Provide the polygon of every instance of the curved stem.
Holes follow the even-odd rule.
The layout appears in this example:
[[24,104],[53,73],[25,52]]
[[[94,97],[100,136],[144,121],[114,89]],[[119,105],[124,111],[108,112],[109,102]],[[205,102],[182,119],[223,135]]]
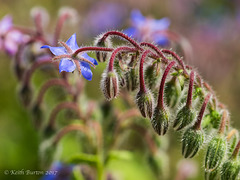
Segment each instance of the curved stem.
[[73,102],[64,102],[59,104],[51,111],[51,112],[48,123],[48,126],[52,127],[53,128],[54,128],[57,114],[62,110],[65,109],[71,109],[75,111],[76,111],[77,114],[80,119],[81,119],[81,115],[80,110],[77,104]]
[[84,47],[80,48],[73,53],[73,56],[77,56],[80,52],[89,51],[105,51],[110,52],[114,50],[113,48],[98,47]]
[[188,95],[187,100],[186,106],[189,108],[191,108],[192,104],[192,94],[193,90],[194,78],[194,71],[191,71],[189,83]]
[[170,50],[166,49],[165,49],[160,50],[164,53],[171,54],[179,63],[182,67],[185,74],[188,75],[187,70],[186,72],[185,66],[183,62],[179,56],[174,52]]
[[41,103],[46,92],[50,87],[58,85],[59,86],[66,87],[66,88],[70,93],[71,91],[71,87],[66,80],[62,79],[53,79],[49,80],[43,84],[38,94],[37,99],[37,103],[38,105],[41,104]]
[[200,130],[201,126],[201,122],[203,118],[204,113],[209,100],[211,96],[211,95],[212,94],[208,93],[204,100],[204,101],[200,110],[199,114],[197,118],[197,120],[194,125],[193,128],[197,130]]
[[113,71],[114,61],[117,54],[122,51],[133,52],[138,50],[136,48],[132,48],[125,46],[122,47],[120,47],[116,49],[113,51],[109,61],[108,70],[109,71]]
[[146,46],[152,49],[161,57],[164,62],[164,63],[168,63],[168,60],[165,56],[160,50],[159,48],[152,44],[147,42],[142,42],[141,44],[140,42],[140,46]]
[[174,61],[172,61],[167,67],[165,70],[164,74],[163,74],[159,90],[158,102],[157,107],[161,109],[164,109],[164,102],[163,98],[164,94],[164,87],[166,79],[167,76],[170,71],[170,70],[172,67],[176,62]]
[[66,126],[58,132],[53,141],[54,146],[55,145],[60,141],[63,136],[72,131],[80,131],[90,137],[89,130],[87,127],[87,126],[79,124],[73,124],[75,125],[70,125]]
[[139,75],[140,75],[139,77],[140,87],[140,91],[146,93],[146,89],[144,79],[143,65],[146,58],[149,53],[151,53],[151,51],[149,50],[145,50],[142,55],[140,62]]
[[36,70],[40,67],[45,65],[52,64],[57,66],[57,64],[52,62],[54,61],[50,60],[52,59],[47,58],[45,60],[39,61],[35,61],[30,68],[30,70],[29,68],[26,72],[25,70],[23,83],[27,85],[29,84],[31,78]]
[[138,44],[138,43],[128,36],[123,33],[116,31],[110,31],[106,33],[105,33],[101,39],[101,40],[105,41],[106,38],[110,35],[114,35],[119,36],[123,38],[129,42],[139,50],[143,50]]

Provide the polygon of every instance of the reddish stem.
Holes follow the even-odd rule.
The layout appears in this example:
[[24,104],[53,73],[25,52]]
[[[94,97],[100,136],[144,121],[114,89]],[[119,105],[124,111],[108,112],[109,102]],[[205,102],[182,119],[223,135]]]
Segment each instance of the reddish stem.
[[211,95],[209,92],[204,100],[203,104],[202,105],[201,109],[197,118],[197,120],[193,127],[194,129],[199,130],[200,130],[201,126],[201,122],[203,118],[204,113],[209,100],[211,96]]
[[42,35],[43,34],[42,19],[41,13],[38,13],[34,18],[34,22],[36,27],[37,33],[38,35]]
[[240,148],[240,140],[239,140],[237,145],[232,154],[232,158],[235,159],[237,158]]
[[80,48],[73,53],[73,56],[77,56],[80,52],[89,51],[106,51],[110,52],[114,50],[113,48],[98,47],[84,47]]
[[191,108],[192,104],[192,94],[193,90],[194,78],[194,71],[191,71],[189,83],[189,87],[187,101],[186,106],[189,108]]
[[223,134],[225,130],[226,121],[228,117],[227,116],[227,112],[228,111],[224,110],[222,116],[221,122],[218,133],[221,134]]
[[166,79],[167,76],[170,71],[170,70],[172,67],[176,62],[174,61],[172,61],[167,67],[165,70],[164,74],[163,74],[159,90],[158,102],[157,107],[161,109],[164,109],[164,102],[163,98],[164,94],[164,87]]
[[77,104],[73,102],[65,102],[58,104],[51,112],[49,119],[49,127],[50,125],[53,129],[54,128],[57,114],[62,110],[65,109],[71,109],[75,111],[76,111],[76,114],[77,112],[79,118],[81,119],[81,115],[80,110]]
[[39,92],[37,98],[37,103],[38,105],[41,104],[41,103],[46,92],[49,88],[53,86],[57,86],[57,85],[59,86],[66,87],[66,88],[70,93],[72,89],[71,88],[71,87],[66,80],[62,79],[51,79],[44,83]]
[[120,47],[116,49],[113,51],[109,61],[108,70],[109,71],[113,71],[113,67],[115,58],[118,53],[122,51],[126,51],[130,52],[128,51],[133,52],[138,50],[136,48],[132,48],[125,46],[127,47],[124,46],[122,47]]
[[140,43],[140,46],[145,46],[149,47],[155,51],[162,59],[164,62],[164,63],[168,63],[168,60],[165,56],[160,50],[159,48],[152,44],[147,42],[144,42]]
[[143,50],[139,45],[138,43],[128,36],[123,33],[116,31],[109,31],[105,33],[101,39],[101,40],[105,41],[108,36],[111,35],[116,35],[121,37],[128,41],[139,50]]
[[57,22],[55,31],[54,36],[54,43],[53,41],[54,45],[55,46],[56,46],[58,42],[58,40],[60,36],[61,31],[65,21],[66,21],[69,16],[66,12],[65,14],[64,14],[59,17]]
[[183,62],[179,56],[174,52],[170,50],[166,49],[164,49],[160,50],[164,53],[171,54],[175,59],[176,57],[176,59],[182,67],[184,72],[184,73],[188,75],[187,71],[185,70],[185,66]]
[[34,62],[30,68],[31,69],[29,69],[25,72],[24,79],[23,83],[27,85],[28,85],[33,74],[38,68],[45,65],[52,64],[57,66],[57,64],[52,61],[48,58],[44,59],[46,60],[38,61]]
[[149,50],[145,50],[142,55],[140,62],[139,74],[140,74],[139,78],[141,79],[139,79],[140,83],[140,91],[146,93],[146,89],[145,85],[144,78],[143,68],[144,62],[148,54],[152,52]]

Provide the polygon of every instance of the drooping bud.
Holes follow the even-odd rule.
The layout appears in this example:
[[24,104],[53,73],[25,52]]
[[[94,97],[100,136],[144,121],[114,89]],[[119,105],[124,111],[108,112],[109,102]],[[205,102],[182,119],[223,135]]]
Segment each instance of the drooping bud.
[[[146,67],[144,77],[146,84],[151,90],[155,88],[158,81],[158,79],[160,76],[160,63],[156,63],[158,64],[154,63],[156,64],[150,65]],[[159,67],[159,71],[158,69]]]
[[[105,38],[107,39],[103,38],[98,38],[96,39],[94,44],[98,47],[112,47],[112,43],[110,39],[111,38]],[[107,58],[108,53],[106,52],[96,51],[96,57],[99,62],[104,62],[108,59]],[[100,36],[102,36],[101,34]]]
[[29,85],[28,84],[24,84],[20,87],[19,94],[20,98],[22,102],[25,107],[29,106],[30,102],[31,104],[32,96],[32,91]]
[[222,166],[221,171],[221,180],[237,180],[240,176],[240,162],[239,160],[235,160],[229,159],[231,160],[227,160]]
[[[38,6],[37,7],[33,7],[30,12],[30,14],[34,21],[39,20],[40,20],[41,26],[44,27],[47,25],[48,25],[49,19],[49,15],[46,9],[42,7]],[[37,19],[40,18],[42,19]]]
[[108,71],[106,70],[102,75],[101,85],[101,89],[104,95],[107,100],[110,100],[116,97],[119,91],[118,78],[117,73],[114,71]]
[[184,128],[192,123],[195,118],[196,113],[195,113],[193,109],[188,107],[189,106],[185,106],[179,110],[177,114],[176,118],[173,125],[173,128],[178,131]]
[[227,145],[225,137],[221,134],[217,135],[218,136],[213,137],[208,146],[207,151],[206,157],[205,160],[205,177],[208,179],[211,173],[213,173],[213,171],[217,170],[218,166],[219,167],[223,160],[225,156],[227,148]]
[[228,146],[228,154],[231,155],[234,150],[235,146],[236,146],[239,139],[239,134],[237,130],[236,129],[232,129],[228,134],[227,136]]
[[41,126],[43,117],[43,113],[39,104],[34,104],[32,108],[32,117],[33,123],[35,127],[35,128],[39,129]]
[[71,24],[76,24],[79,20],[80,17],[79,16],[77,10],[71,7],[70,7],[64,6],[66,7],[61,7],[61,9],[59,9],[59,14],[58,14],[60,18],[64,17],[65,18],[69,21],[66,22],[69,22]]
[[170,81],[165,84],[165,92],[166,102],[168,106],[173,108],[174,107],[175,107],[178,102],[181,95],[181,86],[177,77],[175,75]]
[[159,109],[161,108],[156,107],[154,110],[151,120],[152,127],[154,128],[155,132],[159,135],[165,135],[168,129],[169,125],[169,116],[168,112],[164,109]]
[[146,118],[147,117],[151,118],[152,117],[154,101],[153,98],[152,93],[148,90],[147,92],[139,91],[136,96],[136,103],[142,115],[142,116]]
[[185,158],[191,158],[195,156],[201,147],[204,141],[204,132],[202,130],[191,128],[190,128],[184,132],[182,139],[182,154],[184,157]]

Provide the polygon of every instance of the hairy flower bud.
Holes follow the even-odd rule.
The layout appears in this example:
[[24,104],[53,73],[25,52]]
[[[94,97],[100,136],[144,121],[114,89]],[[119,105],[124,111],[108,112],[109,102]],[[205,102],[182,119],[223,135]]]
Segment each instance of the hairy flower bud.
[[118,79],[117,73],[114,71],[105,71],[102,75],[101,85],[101,89],[104,95],[107,100],[110,100],[116,97],[118,93],[119,90]]
[[24,84],[20,87],[19,94],[20,98],[24,106],[26,107],[31,103],[32,95],[32,91],[30,87],[28,86],[30,85]]
[[222,165],[221,172],[221,180],[237,180],[240,176],[240,161],[236,159],[237,160],[230,159],[228,160]]
[[210,173],[217,169],[222,162],[226,153],[227,148],[227,144],[225,139],[223,135],[221,134],[219,135],[218,135],[211,140],[208,146],[207,152],[205,160],[205,176],[208,177]]
[[[98,38],[96,39],[94,44],[98,47],[112,47],[112,43],[110,39],[110,38],[105,39],[101,38]],[[107,58],[107,52],[96,51],[96,57],[97,61],[101,62],[105,62]],[[102,36],[101,34],[100,36]]]
[[158,77],[159,79],[160,73],[158,73],[156,67],[153,65],[149,65],[151,66],[147,66],[145,71],[144,78],[145,81],[147,85],[151,90],[155,88],[158,81],[157,82]]
[[151,118],[152,117],[153,107],[153,101],[154,103],[152,93],[149,91],[145,92],[139,91],[136,96],[136,103],[143,117],[147,117]]
[[43,115],[43,113],[39,104],[35,104],[34,106],[33,104],[32,113],[32,117],[33,123],[35,127],[35,128],[39,129],[42,123]]
[[176,118],[173,125],[173,128],[178,131],[191,124],[193,121],[195,117],[195,113],[193,109],[191,107],[185,106],[179,110],[177,114]]
[[201,147],[204,141],[204,132],[201,130],[197,130],[193,128],[188,128],[184,133],[182,139],[182,154],[184,157],[185,158],[191,158],[195,156]]
[[136,68],[137,69],[131,68],[130,70],[125,73],[125,78],[126,86],[128,91],[133,91],[137,89],[139,85],[139,73],[138,75],[139,70]]
[[169,116],[168,112],[164,109],[159,109],[161,108],[156,107],[154,110],[151,120],[152,127],[154,128],[155,132],[159,135],[163,135],[167,132],[169,125]]
[[170,81],[165,84],[165,92],[166,102],[169,107],[175,107],[175,106],[179,100],[181,93],[181,86],[179,81],[177,77],[178,76],[174,76]]

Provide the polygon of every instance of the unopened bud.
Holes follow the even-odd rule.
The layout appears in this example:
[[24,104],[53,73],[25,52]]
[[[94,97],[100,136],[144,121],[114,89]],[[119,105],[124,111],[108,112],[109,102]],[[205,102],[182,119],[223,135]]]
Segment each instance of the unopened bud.
[[221,180],[238,180],[236,179],[240,178],[240,161],[236,159],[237,160],[230,159],[228,160],[222,165],[221,172]]
[[128,91],[132,91],[136,90],[139,86],[139,70],[137,68],[133,69],[135,68],[131,68],[130,70],[125,73],[125,78],[126,86]]
[[168,112],[164,109],[159,109],[161,108],[156,107],[154,110],[151,120],[152,127],[153,127],[155,131],[158,135],[162,135],[166,134],[167,131],[169,126],[169,116]]
[[118,77],[115,71],[105,71],[102,75],[101,85],[101,89],[104,95],[107,100],[110,100],[116,97],[118,93],[119,89],[118,81]]
[[[112,47],[112,43],[110,38],[102,39],[104,38],[98,38],[96,39],[94,44],[98,47],[105,47],[109,48]],[[96,51],[96,59],[100,62],[104,62],[108,59],[107,58],[108,53],[106,52]]]
[[165,84],[165,92],[166,102],[169,107],[175,107],[175,106],[178,102],[181,95],[181,85],[177,77],[178,76],[174,76],[170,81]]
[[46,9],[42,7],[38,6],[37,7],[33,7],[30,12],[31,17],[35,20],[38,16],[40,16],[42,25],[42,27],[44,27],[48,24],[49,20],[49,15]]
[[153,105],[153,101],[154,103],[152,94],[150,91],[145,92],[139,91],[136,96],[136,103],[142,115],[142,116],[146,118],[147,117],[151,118],[152,117],[153,107],[154,104]]
[[182,154],[184,157],[185,158],[191,158],[195,156],[198,152],[202,145],[204,141],[204,132],[201,130],[197,130],[193,128],[190,128],[184,132],[182,139]]
[[32,96],[32,91],[29,85],[25,84],[24,84],[20,87],[19,94],[20,98],[22,102],[25,107],[29,106],[30,102],[31,104]]
[[65,6],[67,7],[62,7],[59,11],[59,17],[67,16],[68,21],[66,21],[72,24],[76,24],[78,22],[79,18],[79,16],[76,10],[76,9],[69,7]]
[[227,148],[227,144],[225,139],[223,135],[219,134],[221,135],[218,135],[211,140],[208,146],[207,152],[205,160],[205,175],[208,176],[208,174],[215,170],[219,167],[223,160],[225,156]]
[[176,118],[173,125],[173,128],[178,131],[184,128],[192,123],[194,119],[196,114],[195,114],[194,110],[191,107],[185,106],[179,110],[177,114]]
[[144,76],[144,79],[146,84],[151,90],[155,88],[158,81],[159,76],[160,78],[160,73],[156,72],[157,70],[155,66],[153,65],[151,65],[147,67],[146,68]]

